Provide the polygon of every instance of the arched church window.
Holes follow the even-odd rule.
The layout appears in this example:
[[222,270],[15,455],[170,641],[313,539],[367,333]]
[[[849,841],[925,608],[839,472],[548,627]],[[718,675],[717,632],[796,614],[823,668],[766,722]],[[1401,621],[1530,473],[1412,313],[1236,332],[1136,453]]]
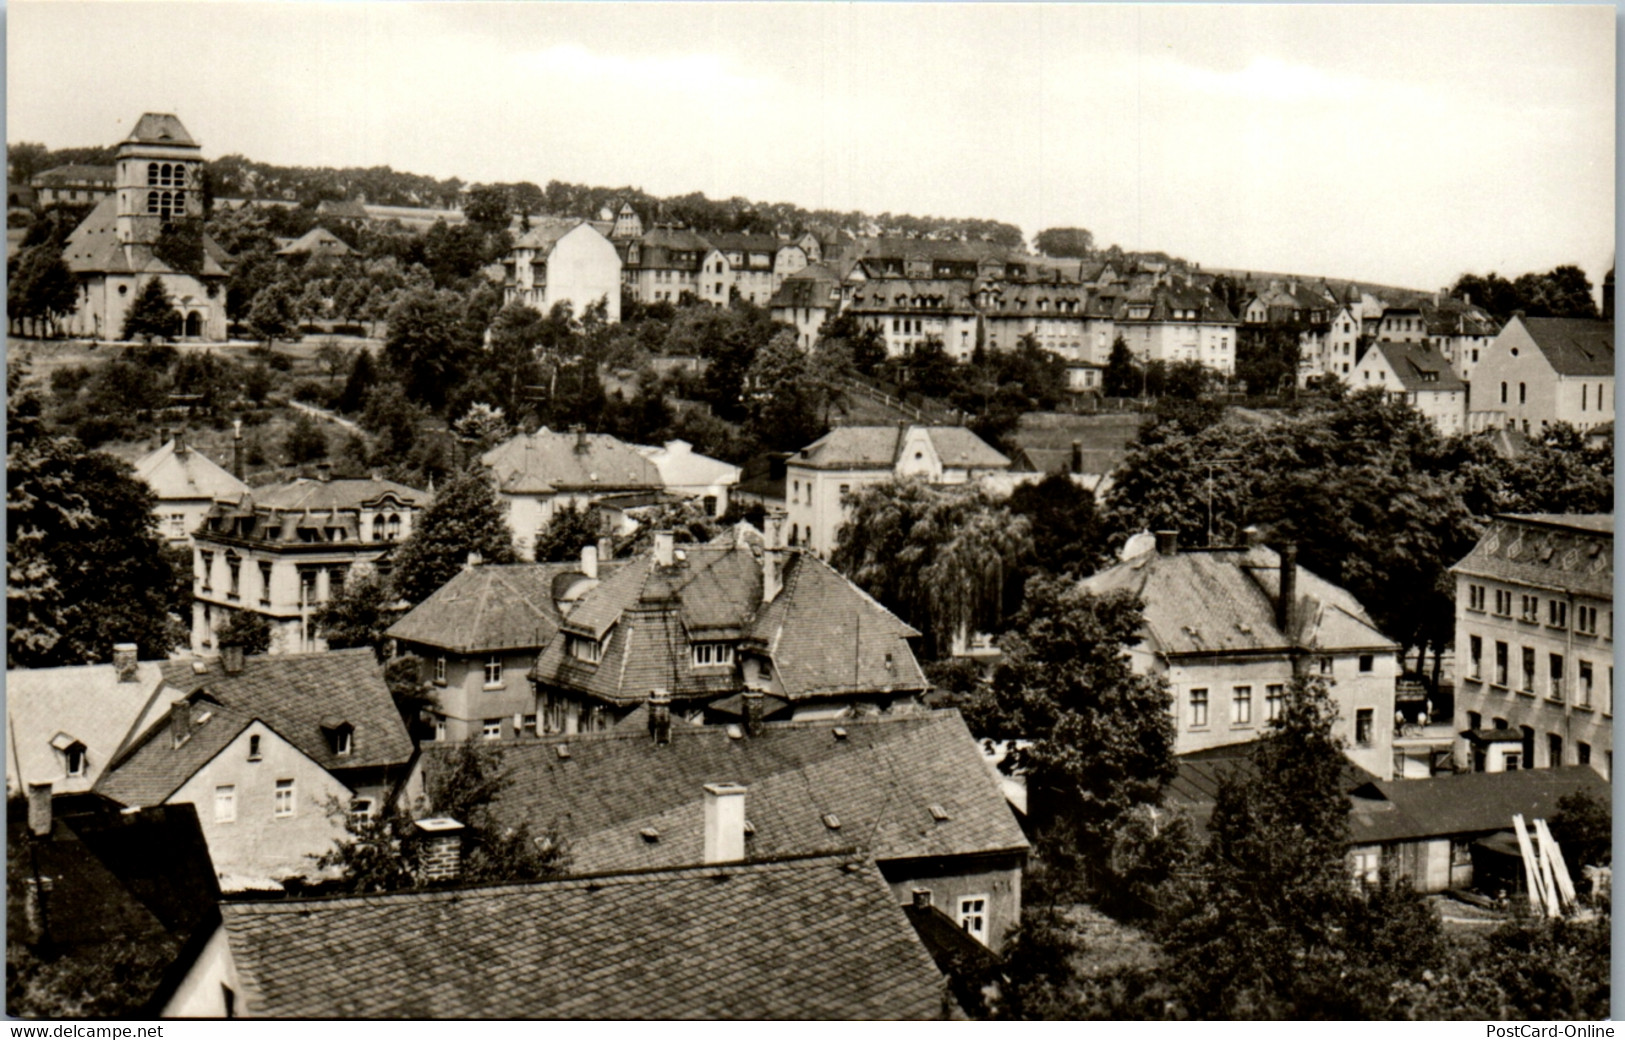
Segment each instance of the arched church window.
[[396,514],[391,514],[388,519],[388,540],[393,541],[398,540],[400,535],[401,527],[400,517]]
[[158,184],[159,172],[158,164],[149,162],[147,170],[147,182],[149,186],[155,186]]
[[184,202],[184,192],[177,190],[174,194],[174,212],[176,217],[184,216],[185,211]]
[[383,516],[379,515],[374,517],[372,528],[372,541],[381,541],[385,540],[385,520]]
[[149,214],[156,214],[159,210],[159,193],[150,190],[147,194],[147,200],[146,209]]

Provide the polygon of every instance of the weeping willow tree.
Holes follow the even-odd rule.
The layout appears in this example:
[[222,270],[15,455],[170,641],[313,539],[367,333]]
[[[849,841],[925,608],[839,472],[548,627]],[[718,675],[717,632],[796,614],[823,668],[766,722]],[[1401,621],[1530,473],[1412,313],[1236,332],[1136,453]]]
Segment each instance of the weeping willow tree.
[[1018,590],[1034,552],[1030,523],[974,487],[938,488],[914,478],[866,487],[850,496],[850,520],[840,529],[831,564],[925,636],[921,652],[928,658],[942,656],[972,632],[998,629],[1013,608],[1012,592]]

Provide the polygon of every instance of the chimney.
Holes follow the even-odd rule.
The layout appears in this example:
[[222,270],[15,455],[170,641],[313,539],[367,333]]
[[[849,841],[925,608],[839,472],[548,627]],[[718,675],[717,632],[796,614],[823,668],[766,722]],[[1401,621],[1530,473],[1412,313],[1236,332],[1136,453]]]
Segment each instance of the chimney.
[[594,544],[583,545],[581,552],[581,572],[587,578],[596,580],[598,576],[598,547]]
[[1081,440],[1074,440],[1071,444],[1071,473],[1076,474],[1081,474],[1084,472],[1083,467],[1083,450]]
[[187,453],[188,449],[185,440],[185,434],[186,432],[184,427],[177,427],[174,431],[174,442],[175,446],[174,451],[176,455],[183,455]]
[[190,701],[183,699],[171,704],[169,712],[169,727],[171,736],[172,746],[176,748],[182,746],[191,735],[192,723],[192,713]]
[[745,799],[747,787],[736,783],[721,783],[704,785],[704,839],[703,843],[704,863],[710,864],[738,862],[745,860]]
[[747,736],[754,737],[761,735],[763,725],[764,703],[764,695],[761,691],[753,690],[744,690],[742,694],[742,710],[744,721],[744,729]]
[[1462,299],[1464,304],[1471,306],[1472,302],[1470,292],[1464,291],[1462,294]]
[[480,566],[483,564],[483,555],[476,551],[471,551],[466,555],[464,570],[471,570]]
[[674,540],[674,533],[670,530],[659,530],[654,533],[654,551],[656,564],[661,567],[670,567],[675,565]]
[[169,440],[169,432],[167,427],[160,426],[156,428],[156,440],[155,449],[160,448]]
[[1168,556],[1178,555],[1178,532],[1174,530],[1160,530],[1155,532],[1156,547],[1158,554]]
[[1441,298],[1441,292],[1437,291],[1432,296],[1433,305],[1436,309],[1439,306]]
[[763,591],[762,595],[763,603],[771,603],[782,590],[783,574],[785,564],[784,533],[785,513],[775,510],[764,518],[765,534],[765,543],[762,563]]
[[325,483],[331,481],[331,464],[326,462],[321,462],[316,465],[317,476],[319,481]]
[[607,536],[602,536],[597,541],[598,559],[601,564],[609,561],[614,558],[614,543],[612,538]]
[[452,880],[460,876],[463,832],[465,828],[463,824],[450,817],[443,816],[423,819],[414,822],[423,843],[422,862],[425,880],[430,882]]
[[571,431],[575,436],[575,443],[574,448],[577,453],[585,453],[588,447],[587,440],[587,436],[583,425],[578,424],[571,427]]
[[1280,548],[1279,596],[1276,606],[1276,625],[1290,639],[1296,635],[1291,627],[1295,610],[1296,596],[1297,547],[1295,542],[1288,542]]
[[226,675],[231,676],[236,676],[241,674],[243,670],[244,648],[240,645],[222,645],[221,650],[222,665]]
[[914,908],[922,910],[930,908],[933,904],[931,890],[917,887],[912,889],[912,904]]
[[137,682],[137,661],[138,649],[135,643],[118,643],[113,646],[113,664],[118,683]]
[[31,834],[40,837],[46,837],[51,832],[53,823],[52,794],[52,784],[48,782],[42,783],[28,783],[27,788],[27,822]]
[[656,689],[651,691],[648,699],[649,719],[648,725],[650,734],[657,745],[669,745],[671,732],[670,704],[671,700],[670,695],[664,690]]
[[232,460],[232,473],[240,481],[244,479],[245,469],[245,455],[241,420],[237,418],[234,422],[234,430]]

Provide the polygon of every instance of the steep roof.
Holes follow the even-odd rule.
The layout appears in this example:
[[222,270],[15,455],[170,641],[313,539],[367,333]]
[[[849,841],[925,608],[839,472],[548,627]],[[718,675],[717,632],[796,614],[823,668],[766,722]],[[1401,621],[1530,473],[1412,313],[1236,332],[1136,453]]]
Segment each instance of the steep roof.
[[[145,709],[158,696],[163,674],[159,662],[138,663],[134,682],[119,682],[114,665],[102,664],[40,669],[8,669],[6,676],[6,720],[7,726],[6,771],[8,788],[18,788],[32,782],[52,782],[54,793],[88,791],[114,756]],[[66,778],[64,760],[54,742],[65,747],[75,740],[86,746],[86,775],[78,778]]]
[[767,305],[772,308],[792,307],[801,308],[828,308],[838,300],[840,277],[828,264],[813,264],[784,279]]
[[1466,393],[1466,385],[1455,373],[1451,364],[1441,352],[1424,343],[1384,341],[1373,344],[1405,389],[1414,392],[1421,391]]
[[556,432],[544,427],[532,434],[521,433],[482,455],[482,460],[496,475],[501,491],[511,493],[547,493],[567,489],[660,489],[664,486],[657,467],[630,445],[609,434]]
[[[1175,317],[1175,311],[1196,311],[1196,321],[1209,323],[1234,324],[1238,321],[1222,300],[1206,289],[1182,286],[1160,286],[1136,290],[1123,297],[1116,315],[1116,320],[1127,321],[1171,322],[1193,320]],[[1147,318],[1130,318],[1131,308],[1137,304],[1142,306],[1148,303],[1152,306]]]
[[135,462],[136,475],[156,491],[159,501],[193,499],[237,499],[249,490],[247,485],[195,448],[177,452],[175,441],[171,439]]
[[1301,646],[1330,650],[1394,648],[1394,642],[1381,633],[1353,595],[1300,566],[1296,570],[1297,601],[1292,634],[1276,626],[1275,605],[1279,595],[1280,556],[1265,545],[1245,549],[1185,550],[1169,555],[1150,550],[1081,581],[1082,588],[1095,594],[1126,589],[1145,603],[1145,629],[1150,649],[1163,654],[1196,654],[1282,652]]
[[1557,587],[1602,598],[1613,598],[1613,515],[1505,514],[1497,516],[1471,552],[1451,569],[1457,573],[1498,579],[1512,583]]
[[[579,562],[485,565],[464,569],[393,625],[386,633],[389,637],[448,650],[462,655],[521,649],[541,649],[554,639],[562,616],[555,602],[554,585],[560,577],[581,572]],[[616,560],[600,562],[600,576],[606,576],[620,565]]]
[[1354,791],[1355,805],[1350,817],[1351,844],[1378,843],[1490,832],[1511,828],[1513,814],[1521,814],[1529,821],[1554,815],[1559,799],[1572,793],[1588,793],[1608,806],[1611,802],[1611,786],[1587,765],[1492,773],[1467,773],[1412,780],[1375,780]]
[[289,482],[255,489],[251,493],[253,507],[282,510],[310,510],[314,511],[355,510],[377,503],[391,494],[409,505],[420,507],[427,505],[428,497],[425,493],[394,481],[372,478],[339,478],[324,480],[301,477]]
[[514,243],[514,249],[534,249],[546,253],[563,237],[585,222],[579,219],[547,218],[533,224],[530,230],[519,237]]
[[351,255],[354,251],[328,229],[317,226],[277,251],[278,255],[286,256],[305,255],[316,255],[341,257]]
[[848,309],[856,313],[890,313],[904,310],[920,314],[954,314],[969,315],[975,313],[972,297],[973,283],[966,279],[884,277],[859,283],[854,289]]
[[[63,259],[74,273],[160,274],[177,272],[155,256],[151,248],[161,229],[161,223],[157,217],[136,217],[134,240],[128,247],[121,243],[117,234],[117,197],[111,194],[104,196],[68,237],[63,249]],[[205,277],[224,277],[232,257],[206,233],[202,236],[204,256],[200,273]]]
[[773,862],[699,867],[475,888],[434,890],[355,898],[223,904],[224,927],[248,1014],[295,1018],[828,1019],[933,1018],[943,1014],[940,975],[874,866],[843,855]]
[[1558,375],[1590,377],[1588,376],[1614,376],[1614,326],[1612,322],[1564,318],[1520,318],[1521,322]]
[[[200,770],[212,761],[256,720],[253,714],[218,702],[203,692],[171,705],[170,712],[153,724],[122,753],[95,785],[95,792],[126,806],[148,807],[162,804]],[[192,734],[177,747],[170,735],[170,715],[176,712],[192,712]]]
[[[809,468],[838,469],[893,468],[907,435],[914,427],[888,426],[843,426],[835,428],[790,458],[790,464]],[[1011,461],[967,428],[955,426],[930,426],[924,428],[944,466],[983,469],[1005,469],[1010,467]]]
[[148,113],[142,115],[130,134],[125,138],[125,142],[133,142],[193,146],[198,144],[189,134],[179,119],[171,113]]
[[[608,870],[662,867],[699,861],[703,853],[704,785],[724,781],[746,785],[747,855],[762,858],[856,847],[882,861],[1021,850],[1028,846],[998,783],[956,710],[814,722],[765,723],[759,736],[734,739],[724,727],[674,723],[669,744],[658,746],[642,726],[540,741],[508,741],[501,746],[503,771],[510,781],[492,807],[498,818],[511,823],[527,822],[537,834],[555,825],[568,843],[575,869]],[[451,748],[426,747],[421,765],[430,777],[446,768]]]

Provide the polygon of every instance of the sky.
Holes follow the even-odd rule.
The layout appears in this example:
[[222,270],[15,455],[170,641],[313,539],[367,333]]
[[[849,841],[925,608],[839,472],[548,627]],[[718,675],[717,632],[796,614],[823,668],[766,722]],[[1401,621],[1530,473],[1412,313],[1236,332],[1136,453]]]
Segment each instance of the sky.
[[1290,271],[1434,290],[1467,271],[1510,276],[1575,262],[1597,282],[1614,261],[1615,7],[1512,5],[1377,6],[770,3],[91,3],[15,0],[7,6],[7,139],[63,147],[116,142],[145,110],[176,112],[210,158],[234,153],[283,165],[374,165],[469,181],[573,182],[796,203],[804,207],[999,219],[1033,234],[1050,226],[1088,227],[1099,244],[1168,252],[1210,267]]

